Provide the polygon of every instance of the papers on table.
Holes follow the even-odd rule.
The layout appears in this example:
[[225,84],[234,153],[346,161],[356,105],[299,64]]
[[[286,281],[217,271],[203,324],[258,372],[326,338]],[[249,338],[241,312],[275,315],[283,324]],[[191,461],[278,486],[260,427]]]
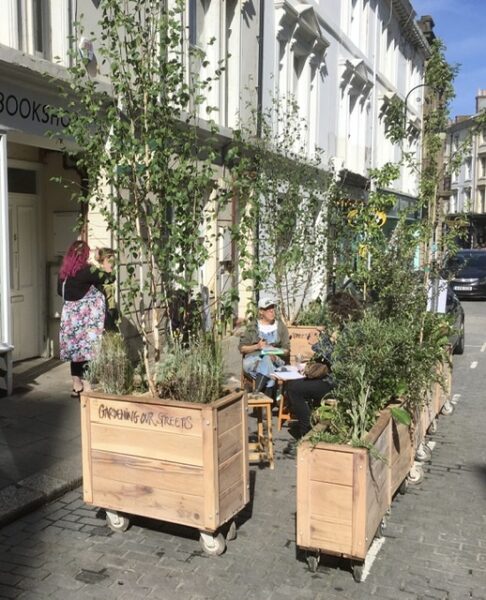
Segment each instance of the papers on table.
[[271,375],[277,379],[284,381],[300,379],[306,378],[300,371],[298,366],[292,365],[288,365],[281,368],[281,370],[276,371]]

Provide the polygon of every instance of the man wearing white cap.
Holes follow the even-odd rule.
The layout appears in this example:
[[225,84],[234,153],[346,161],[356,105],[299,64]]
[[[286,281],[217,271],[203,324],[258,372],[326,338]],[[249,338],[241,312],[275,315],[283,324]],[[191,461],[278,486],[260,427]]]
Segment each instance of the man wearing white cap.
[[290,346],[288,329],[281,319],[276,318],[276,300],[269,296],[262,296],[258,303],[258,317],[256,321],[249,322],[240,340],[239,348],[243,356],[243,370],[255,380],[255,392],[263,392],[272,397],[275,389],[275,381],[270,377],[276,368],[284,364],[284,358],[289,355]]

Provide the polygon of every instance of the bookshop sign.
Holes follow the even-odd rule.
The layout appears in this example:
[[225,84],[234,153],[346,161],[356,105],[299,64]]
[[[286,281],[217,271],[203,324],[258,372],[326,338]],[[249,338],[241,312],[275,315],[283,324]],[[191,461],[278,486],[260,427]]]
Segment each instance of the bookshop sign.
[[68,116],[59,114],[59,109],[63,103],[56,95],[46,92],[41,92],[36,89],[22,86],[0,80],[0,126],[36,135],[45,135],[47,131],[59,131],[65,128],[69,121]]

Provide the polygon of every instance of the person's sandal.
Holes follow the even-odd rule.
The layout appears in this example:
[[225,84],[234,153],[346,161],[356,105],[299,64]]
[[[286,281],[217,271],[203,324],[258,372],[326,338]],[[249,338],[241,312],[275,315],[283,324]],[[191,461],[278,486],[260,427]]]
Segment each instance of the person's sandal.
[[83,393],[84,388],[79,389],[81,390],[75,390],[73,387],[71,394],[70,393],[71,398],[72,398],[80,399],[80,395],[82,391]]

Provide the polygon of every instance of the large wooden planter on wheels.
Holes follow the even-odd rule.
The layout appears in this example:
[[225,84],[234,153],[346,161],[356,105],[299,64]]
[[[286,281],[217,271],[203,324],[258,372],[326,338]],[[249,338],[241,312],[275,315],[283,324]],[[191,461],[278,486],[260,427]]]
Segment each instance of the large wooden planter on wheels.
[[231,523],[226,539],[234,538],[236,531],[233,518],[249,502],[249,482],[246,397],[243,392],[233,393],[210,404],[168,401],[144,396],[116,396],[93,392],[88,392],[81,395],[82,450],[84,499],[86,503],[107,509],[107,522],[112,529],[124,531],[129,525],[129,515],[137,515],[198,528],[202,547],[208,554],[221,554],[226,546],[226,541],[220,530],[223,525]]
[[314,446],[308,441],[304,441],[297,450],[297,545],[308,551],[307,561],[311,570],[317,569],[320,553],[343,556],[351,559],[354,578],[360,581],[363,562],[375,535],[380,534],[383,518],[391,503],[393,495],[405,480],[413,464],[413,447],[409,427],[394,422],[389,409],[385,409],[366,438],[377,451],[372,453],[366,448],[356,448],[346,445],[319,443]]

